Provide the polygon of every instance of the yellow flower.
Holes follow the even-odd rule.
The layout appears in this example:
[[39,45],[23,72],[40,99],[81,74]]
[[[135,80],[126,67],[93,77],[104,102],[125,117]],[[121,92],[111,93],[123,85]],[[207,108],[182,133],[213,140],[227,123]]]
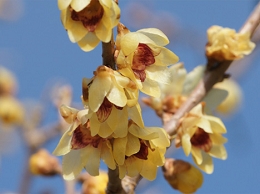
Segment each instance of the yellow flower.
[[20,102],[13,97],[11,96],[1,96],[0,99],[0,121],[1,121],[5,124],[21,124],[24,118],[24,109]]
[[105,66],[101,66],[94,72],[95,76],[90,80],[89,79],[87,84],[83,82],[85,90],[87,94],[83,95],[82,99],[86,109],[89,109],[89,113],[91,112],[92,116],[90,117],[91,125],[91,136],[98,135],[105,138],[113,134],[114,137],[124,137],[127,135],[128,121],[128,116],[134,120],[141,126],[143,126],[143,121],[142,121],[140,105],[138,103],[138,91],[135,84],[128,78],[123,76],[117,72]]
[[119,177],[122,178],[126,175],[133,177],[140,174],[145,178],[149,180],[154,180],[156,177],[157,167],[163,165],[165,161],[164,155],[166,151],[166,147],[170,147],[170,142],[166,133],[162,128],[152,127],[145,127],[141,128],[131,120],[129,122],[128,136],[124,138],[118,138],[114,140],[113,145],[113,153],[115,160],[119,167]]
[[100,41],[105,42],[110,42],[112,34],[112,29],[118,24],[120,16],[120,10],[117,4],[112,0],[58,0],[58,6],[61,11],[61,19],[64,26],[68,33],[69,38],[74,44],[76,41],[83,51],[91,51],[97,46]]
[[187,162],[181,160],[167,159],[163,167],[164,176],[168,182],[173,188],[178,190],[183,193],[192,193],[196,192],[196,190],[202,186],[203,180],[203,176],[201,172],[196,168],[192,165]]
[[88,173],[93,176],[99,175],[99,171],[100,159],[104,161],[110,169],[116,169],[115,163],[112,152],[112,147],[110,142],[108,139],[104,139],[97,135],[95,136],[91,136],[90,131],[90,121],[86,122],[83,126],[76,118],[71,126],[63,135],[59,143],[53,153],[58,156],[63,155],[62,170],[63,175],[64,179],[69,180],[75,179],[76,176],[81,172],[84,167]]
[[198,166],[198,167],[210,175],[213,171],[213,164],[212,157],[215,157],[224,160],[227,158],[227,154],[225,148],[223,144],[227,141],[221,134],[226,133],[226,129],[224,125],[220,119],[212,116],[204,115],[202,108],[202,104],[199,104],[191,110],[183,119],[176,138],[176,147],[182,146],[185,153],[187,157],[191,152],[194,161]]
[[169,41],[165,34],[159,30],[154,28],[143,29],[136,32],[129,32],[124,28],[123,32],[118,35],[116,44],[119,51],[116,59],[119,72],[128,77],[136,83],[141,91],[151,96],[158,97],[160,96],[160,90],[158,82],[163,83],[167,83],[169,78],[167,66],[175,63],[178,61],[178,57],[172,52],[164,47]]
[[244,55],[248,55],[252,52],[255,47],[254,43],[250,41],[250,34],[248,33],[243,34],[239,33],[236,33],[235,30],[227,28],[223,28],[219,26],[213,26],[209,28],[207,32],[208,36],[208,42],[206,46],[206,54],[208,58],[212,58],[218,60],[218,61],[229,60],[233,60],[240,59],[244,57]]

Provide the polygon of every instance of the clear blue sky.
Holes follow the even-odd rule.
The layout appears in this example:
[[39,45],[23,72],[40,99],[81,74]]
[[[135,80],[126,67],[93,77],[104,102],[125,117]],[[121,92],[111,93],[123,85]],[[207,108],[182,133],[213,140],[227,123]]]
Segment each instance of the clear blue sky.
[[[21,0],[23,5],[23,13],[17,21],[11,22],[0,21],[0,64],[10,69],[16,75],[19,82],[18,98],[22,100],[32,99],[39,100],[43,90],[50,81],[60,78],[73,87],[74,96],[74,102],[80,102],[81,88],[81,81],[83,77],[92,77],[92,73],[102,62],[100,44],[93,52],[85,53],[75,44],[71,43],[60,21],[60,13],[58,9],[56,0]],[[245,20],[257,2],[253,0],[152,0],[131,1],[119,0],[121,8],[122,22],[132,30],[144,27],[156,27],[160,26],[169,31],[171,44],[167,47],[176,53],[185,64],[189,71],[197,65],[206,63],[203,49],[206,42],[206,30],[212,25],[220,25],[238,30]],[[214,158],[215,171],[212,175],[204,175],[204,185],[196,193],[260,193],[260,170],[259,165],[260,161],[259,140],[260,132],[259,121],[260,95],[259,90],[260,58],[259,46],[255,51],[248,69],[244,70],[242,75],[236,76],[243,90],[244,100],[240,111],[229,118],[223,119],[228,131],[226,136],[229,140],[226,146],[228,153],[228,158],[225,162]],[[22,174],[22,168],[26,158],[23,145],[17,136],[18,147],[12,153],[3,155],[1,159],[0,170],[0,192],[17,192]],[[53,178],[46,178],[38,177],[33,180],[31,193],[39,193],[43,187],[55,193],[64,193],[64,186],[59,177]],[[159,168],[157,181],[153,182],[144,181],[139,185],[137,193],[168,193],[172,190],[164,180]],[[143,12],[134,13],[135,8],[131,2],[141,2],[144,7],[152,11],[152,17],[137,22],[134,14],[143,14]],[[161,122],[152,111],[146,108],[143,112],[144,119],[147,126],[160,126]],[[49,113],[45,122],[54,122],[56,118],[54,109],[48,109]],[[52,152],[59,140],[58,138],[45,146]],[[186,159],[182,151],[178,150],[175,154],[171,153],[171,157]],[[187,160],[191,161],[190,156]]]

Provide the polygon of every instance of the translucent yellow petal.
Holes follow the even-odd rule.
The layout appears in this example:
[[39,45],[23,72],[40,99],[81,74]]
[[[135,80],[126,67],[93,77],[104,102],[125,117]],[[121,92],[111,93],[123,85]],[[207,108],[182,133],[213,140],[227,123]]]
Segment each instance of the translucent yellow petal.
[[[117,118],[118,120],[117,125],[114,129],[114,134],[118,137],[125,137],[127,135],[128,131],[128,116],[127,107],[125,107],[121,110],[117,110],[118,115]],[[112,119],[111,120],[112,122]],[[115,120],[114,121],[115,123]]]
[[149,140],[154,139],[159,137],[159,134],[156,132],[152,131],[148,128],[144,127],[145,128],[140,128],[140,127],[134,124],[131,124],[131,125],[128,130],[131,134],[135,136],[145,140]]
[[83,9],[89,4],[91,0],[72,0],[71,5],[72,8],[77,12],[81,11]]
[[[162,148],[169,147],[170,145],[170,143],[168,135],[164,129],[156,127],[149,127],[149,130],[153,132],[158,133],[159,137],[155,139],[150,140],[153,142],[154,146],[155,145],[158,147]],[[148,128],[147,126],[146,128]]]
[[194,135],[192,134],[194,133],[190,133],[189,130],[195,126],[197,126],[197,124],[200,120],[200,118],[196,117],[187,117],[183,120],[182,125],[182,129],[185,129],[183,130],[189,132],[190,136]]
[[111,88],[111,81],[110,77],[105,77],[99,78],[101,77],[96,77],[91,85],[89,89],[89,103],[90,109],[94,112],[96,112],[99,108],[101,104],[102,104],[105,97],[108,93]]
[[156,98],[160,97],[161,93],[160,88],[157,82],[148,78],[146,78],[142,85],[144,86],[140,89],[143,93],[144,93],[148,95]]
[[84,162],[83,163],[84,167],[89,174],[93,176],[95,176],[99,175],[100,156],[101,154],[101,144],[99,144],[98,148],[94,148],[94,147],[89,145],[82,149],[81,153],[81,157],[84,158]]
[[210,122],[206,119],[205,120],[203,116],[200,120],[199,118],[199,121],[196,125],[200,128],[202,128],[205,132],[209,133],[213,133],[212,129],[211,128]]
[[125,154],[126,156],[130,156],[137,153],[138,151],[139,153],[140,147],[140,143],[139,138],[138,138],[130,133],[127,136],[127,141]]
[[79,123],[73,124],[75,123],[73,123],[68,130],[64,133],[59,142],[57,146],[53,152],[54,155],[58,156],[68,154],[66,153],[70,152],[71,148],[72,131],[78,126],[75,125]]
[[110,29],[107,29],[103,22],[102,23],[102,19],[101,22],[100,22],[95,30],[95,33],[98,38],[103,42],[107,42],[106,43],[110,41],[111,39],[112,33],[112,29],[108,28]]
[[118,125],[120,120],[119,119],[121,112],[121,111],[116,108],[115,107],[114,105],[112,108],[112,110],[109,116],[105,122],[107,122],[107,123],[111,129],[116,129],[117,125]]
[[169,42],[169,41],[166,35],[160,30],[156,28],[146,28],[144,29],[138,30],[137,32],[144,34],[150,38],[152,40],[158,45],[160,46],[164,46],[170,43]]
[[140,105],[138,104],[136,104],[136,105],[132,107],[128,107],[128,112],[129,118],[131,118],[139,127],[144,128],[144,123],[142,118],[141,109]]
[[204,101],[206,104],[205,111],[206,113],[211,114],[212,111],[216,110],[217,106],[222,102],[223,102],[228,95],[228,91],[221,89],[216,88],[212,88],[207,94],[206,97],[204,97],[202,101]]
[[106,6],[107,8],[111,8],[112,4],[112,1],[110,0],[99,0],[100,4]]
[[108,136],[112,135],[113,131],[114,130],[110,128],[107,122],[103,122],[102,124],[101,122],[100,128],[98,134],[100,137],[105,138],[110,137]]
[[119,6],[113,1],[112,0],[113,12],[114,10],[113,17],[111,17],[112,21],[111,20],[112,24],[112,27],[114,27],[119,23],[120,17],[120,11],[121,13]]
[[131,177],[137,176],[139,174],[143,167],[143,160],[141,160],[135,157],[128,157],[130,158],[126,159],[125,164],[127,168],[127,175]]
[[114,139],[113,146],[113,155],[115,160],[118,165],[123,165],[125,160],[125,156],[127,140],[127,137],[123,137],[125,138],[118,138]]
[[191,150],[192,155],[198,165],[199,165],[203,162],[202,153],[200,149],[195,147],[192,147]]
[[191,146],[192,148],[190,140],[191,136],[190,138],[189,134],[185,133],[187,134],[182,135],[182,138],[181,142],[182,140],[182,145],[185,155],[188,156],[189,155],[191,151]]
[[143,34],[135,32],[131,32],[129,33],[128,33],[121,38],[121,49],[125,56],[127,56],[132,53],[136,50],[140,42],[141,43],[146,43],[144,44],[150,43],[154,43],[151,39]]
[[60,15],[61,21],[65,29],[68,29],[67,25],[67,21],[68,21],[70,16],[70,12],[68,8],[66,9],[61,10],[61,14]]
[[72,17],[67,17],[66,24],[68,34],[70,41],[74,43],[79,41],[83,39],[83,37],[84,37],[88,34],[88,30],[84,27],[80,21],[75,21],[70,18]]
[[61,10],[66,9],[70,4],[72,0],[58,0],[58,8]]
[[155,65],[162,66],[166,66],[174,64],[178,62],[179,61],[179,57],[174,53],[168,49],[164,47],[154,46],[153,46],[149,44],[149,47],[155,50],[156,49],[160,48],[161,51],[160,54],[155,57]]
[[64,155],[62,162],[62,168],[63,178],[66,180],[72,180],[76,178],[82,170],[83,168],[83,166],[80,155],[80,150],[71,150],[68,154]]
[[194,107],[190,112],[192,114],[197,116],[198,117],[202,117],[203,116],[202,105],[200,102],[199,104]]
[[153,164],[150,160],[144,160],[143,165],[143,167],[140,173],[143,177],[151,181],[155,179],[156,178],[157,170],[157,166]]
[[113,20],[116,19],[112,17],[115,15],[113,15],[114,13],[112,9],[113,8],[109,8],[100,2],[104,10],[103,16],[101,20],[101,21],[107,30],[112,30],[113,26],[112,22],[113,23],[112,19]]
[[212,174],[212,173],[214,169],[213,160],[212,162],[212,157],[207,154],[204,152],[202,152],[202,154],[203,160],[201,164],[199,164],[195,161],[197,160],[194,160],[196,164],[197,164],[199,168],[208,174]]
[[160,66],[156,66],[153,65],[146,67],[145,74],[146,72],[146,77],[152,80],[165,84],[169,84],[170,82],[170,73],[168,68],[166,67]]
[[214,134],[209,134],[210,136],[210,138],[213,144],[216,145],[221,145],[227,142],[227,139],[220,134],[216,133],[212,133]]
[[91,136],[94,136],[98,134],[100,129],[101,125],[98,119],[96,114],[94,113],[90,119],[90,126]]
[[225,147],[223,145],[215,146],[217,145],[213,146],[209,152],[207,153],[211,156],[214,157],[224,160],[228,159],[227,158],[227,153]]
[[101,154],[101,158],[110,169],[114,170],[116,167],[116,166],[113,155],[112,151],[112,147],[109,141],[103,141],[102,143]]
[[149,150],[148,159],[148,160],[153,161],[151,162],[157,166],[162,166],[164,163],[164,156],[162,159],[160,152],[158,148],[154,149],[154,151]]
[[99,39],[94,33],[90,32],[86,34],[86,36],[79,41],[78,40],[78,44],[83,51],[87,52],[92,50],[97,46],[100,41]]
[[211,116],[206,116],[205,114],[204,118],[208,119],[210,122],[211,127],[213,132],[216,133],[225,133],[227,132],[225,127],[223,123],[219,118]]
[[124,107],[126,105],[127,101],[127,99],[123,88],[118,85],[117,83],[113,82],[113,85],[107,95],[107,99],[112,103],[120,107]]
[[124,165],[120,165],[118,166],[119,172],[119,178],[122,179],[125,177],[126,173],[126,166]]

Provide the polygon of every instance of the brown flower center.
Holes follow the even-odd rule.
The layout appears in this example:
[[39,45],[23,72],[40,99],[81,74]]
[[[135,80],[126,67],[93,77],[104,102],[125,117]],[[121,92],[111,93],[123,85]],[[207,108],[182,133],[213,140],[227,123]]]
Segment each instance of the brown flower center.
[[206,133],[203,129],[199,128],[198,128],[192,137],[191,140],[190,139],[192,145],[201,149],[205,151],[206,152],[210,151],[210,150],[212,147],[212,142],[210,138],[208,133]]
[[98,0],[91,0],[91,1],[87,7],[86,7],[82,10],[78,12],[74,11],[76,10],[71,9],[71,16],[72,20],[77,21],[81,21],[83,25],[88,31],[93,32],[94,32],[97,26],[97,25],[101,20],[103,16],[104,12],[104,10]]
[[135,154],[133,155],[140,159],[145,160],[149,159],[147,158],[148,154],[148,146],[142,141],[140,141],[140,148],[139,152],[138,152]]
[[138,78],[143,82],[144,82],[146,77],[145,70],[146,67],[151,65],[155,63],[155,58],[153,57],[157,55],[152,51],[152,50],[150,47],[145,44],[141,43],[139,43],[138,47],[134,53],[133,61],[132,66],[132,68],[134,72],[136,77]]
[[97,135],[93,137],[91,136],[90,127],[89,121],[84,125],[80,125],[74,130],[71,142],[72,149],[76,150],[79,149],[83,148],[90,144],[91,145],[96,148],[97,148],[100,141],[102,141],[102,139],[101,137]]

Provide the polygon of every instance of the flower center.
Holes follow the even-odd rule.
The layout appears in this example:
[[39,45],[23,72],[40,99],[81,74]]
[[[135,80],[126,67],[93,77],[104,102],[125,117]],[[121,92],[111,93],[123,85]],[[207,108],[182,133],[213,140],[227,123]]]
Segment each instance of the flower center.
[[104,10],[98,0],[91,0],[91,1],[87,7],[86,7],[82,10],[78,12],[74,11],[76,10],[71,9],[71,16],[72,20],[77,21],[81,21],[83,25],[88,31],[93,32],[94,32],[97,26],[97,25],[101,20],[103,16],[104,12]]
[[139,152],[138,152],[135,154],[133,155],[136,156],[138,158],[143,160],[147,160],[148,158],[147,159],[148,153],[148,147],[144,142],[140,141],[140,148]]
[[72,149],[76,150],[79,149],[83,148],[90,144],[94,147],[97,148],[100,141],[102,141],[102,139],[101,137],[97,135],[93,137],[91,136],[90,127],[90,123],[89,121],[84,125],[80,125],[74,130],[71,142]]
[[192,137],[191,140],[190,139],[192,145],[201,149],[205,151],[206,152],[210,151],[210,150],[212,147],[212,142],[210,138],[208,133],[206,133],[203,129],[199,128],[198,128]]
[[135,76],[136,76],[143,82],[144,82],[146,77],[145,70],[146,67],[151,65],[155,63],[155,57],[154,59],[155,54],[153,53],[152,49],[145,44],[141,43],[139,43],[138,47],[134,53],[133,61],[132,66],[133,72],[134,70]]

